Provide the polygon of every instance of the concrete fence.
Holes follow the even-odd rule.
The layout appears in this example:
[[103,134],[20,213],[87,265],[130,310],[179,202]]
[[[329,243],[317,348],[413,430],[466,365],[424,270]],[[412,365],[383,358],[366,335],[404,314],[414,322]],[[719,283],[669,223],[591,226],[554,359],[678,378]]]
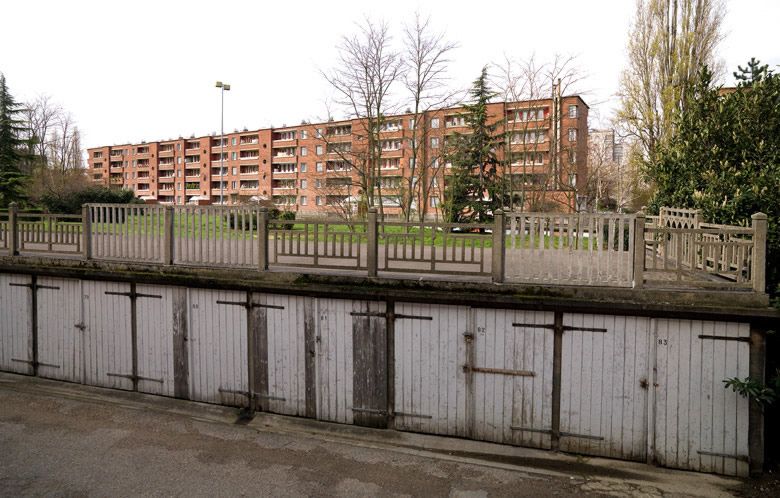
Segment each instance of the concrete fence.
[[767,215],[753,214],[752,225],[744,227],[704,223],[696,210],[663,208],[659,216],[630,215],[610,213],[589,214],[511,213],[496,212],[492,222],[480,224],[382,221],[371,208],[365,220],[294,220],[272,219],[266,208],[251,206],[182,206],[85,204],[81,215],[22,213],[13,204],[5,216],[0,213],[0,250],[11,255],[34,253],[87,259],[133,261],[166,265],[235,267],[265,271],[275,267],[337,269],[375,276],[382,274],[448,275],[459,278],[480,278],[500,282],[623,287],[661,286],[742,289],[765,292]]

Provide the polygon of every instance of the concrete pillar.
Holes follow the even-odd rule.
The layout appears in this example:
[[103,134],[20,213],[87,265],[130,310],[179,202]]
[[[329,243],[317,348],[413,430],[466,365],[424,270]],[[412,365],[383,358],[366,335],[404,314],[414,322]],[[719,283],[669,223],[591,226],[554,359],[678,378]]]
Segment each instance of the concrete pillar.
[[505,267],[505,216],[503,210],[497,210],[494,215],[494,221],[492,247],[492,281],[495,283],[500,283],[504,281]]
[[88,205],[82,205],[82,253],[84,260],[90,260],[92,257],[92,250],[91,245],[92,245],[91,222],[91,211]]
[[9,248],[9,256],[15,256],[19,254],[18,214],[18,208],[17,203],[13,202],[9,204],[8,215],[8,226]]
[[644,279],[645,255],[646,257],[645,250],[644,235],[645,229],[645,214],[641,211],[636,215],[634,227],[634,234],[633,277],[633,288],[642,288]]
[[378,257],[378,235],[377,210],[374,206],[368,209],[367,218],[367,268],[369,277],[377,277]]
[[258,246],[258,267],[259,271],[268,271],[268,266],[269,234],[268,227],[269,213],[267,207],[260,207],[256,212],[257,220]]
[[163,265],[173,265],[174,253],[174,216],[175,214],[173,206],[165,206],[164,211],[164,224],[163,235],[164,239],[163,256]]
[[755,292],[766,293],[766,258],[767,232],[768,226],[767,215],[763,213],[757,213],[752,215],[753,241],[752,275],[753,289]]

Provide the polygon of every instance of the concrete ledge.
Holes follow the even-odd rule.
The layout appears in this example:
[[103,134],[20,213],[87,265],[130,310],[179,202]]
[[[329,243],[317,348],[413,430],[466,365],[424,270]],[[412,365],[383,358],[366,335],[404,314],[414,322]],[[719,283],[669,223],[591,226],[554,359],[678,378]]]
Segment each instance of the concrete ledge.
[[577,286],[531,285],[507,283],[497,284],[485,281],[429,279],[410,279],[408,275],[387,275],[371,278],[344,271],[324,271],[315,273],[308,269],[274,269],[263,273],[252,269],[204,268],[72,259],[58,259],[22,256],[12,257],[0,257],[0,272],[98,280],[108,280],[208,288],[217,288],[277,293],[394,301],[419,300],[435,303],[475,306],[600,313],[666,317],[746,320],[755,323],[771,322],[780,318],[780,311],[768,307],[768,295],[746,291],[698,290],[648,288],[639,289]]

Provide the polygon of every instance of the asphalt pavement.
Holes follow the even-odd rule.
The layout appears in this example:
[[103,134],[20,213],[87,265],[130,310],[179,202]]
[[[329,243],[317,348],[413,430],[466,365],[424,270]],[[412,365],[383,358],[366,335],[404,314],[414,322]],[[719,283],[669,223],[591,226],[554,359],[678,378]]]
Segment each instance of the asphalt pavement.
[[236,409],[133,393],[109,390],[10,374],[0,373],[0,496],[448,496],[467,497],[504,496],[730,496],[743,482],[723,477],[662,469],[644,464],[592,458],[450,438],[353,427],[261,413],[249,421],[240,418]]

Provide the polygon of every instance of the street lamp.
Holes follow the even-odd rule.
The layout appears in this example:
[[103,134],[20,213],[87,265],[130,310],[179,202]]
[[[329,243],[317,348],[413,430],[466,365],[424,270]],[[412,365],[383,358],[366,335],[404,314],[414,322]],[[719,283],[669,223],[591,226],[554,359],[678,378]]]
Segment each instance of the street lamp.
[[224,148],[225,143],[224,130],[224,92],[230,90],[230,85],[217,80],[215,87],[220,88],[221,90],[221,141],[220,164],[220,205],[224,204]]

